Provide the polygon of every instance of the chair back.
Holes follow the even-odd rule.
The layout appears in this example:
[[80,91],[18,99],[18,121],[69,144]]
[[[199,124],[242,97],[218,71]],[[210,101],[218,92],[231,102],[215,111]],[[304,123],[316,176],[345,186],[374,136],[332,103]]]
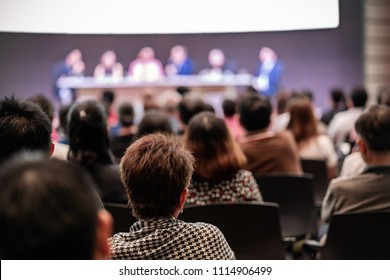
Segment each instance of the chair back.
[[316,232],[316,208],[314,203],[313,190],[313,176],[309,174],[300,175],[282,174],[274,174],[272,175],[266,175],[256,176],[256,180],[259,186],[264,201],[277,203],[279,205],[281,221],[282,233],[283,237],[302,237],[309,233]]
[[325,160],[317,160],[301,159],[301,165],[304,172],[308,174],[313,174],[314,199],[317,206],[321,206],[322,202],[327,190],[329,182],[328,177],[328,170],[327,165]]
[[133,223],[137,221],[137,219],[133,217],[132,212],[128,205],[124,204],[116,203],[108,203],[104,202],[103,204],[106,210],[113,216],[114,222],[114,227],[113,231],[114,234],[120,232],[128,232],[130,227],[134,224]]
[[188,222],[203,222],[212,224],[218,227],[224,235],[235,254],[237,259],[284,259],[284,246],[282,241],[280,224],[278,207],[276,204],[268,203],[243,202],[235,203],[224,202],[222,203],[216,203],[205,205],[189,205],[185,207],[183,212],[178,219]]
[[331,219],[326,242],[324,246],[321,250],[321,259],[330,259],[334,260],[351,259],[355,260],[360,259],[374,260],[379,259],[390,259],[390,212],[385,213],[372,213],[338,214],[333,215]]

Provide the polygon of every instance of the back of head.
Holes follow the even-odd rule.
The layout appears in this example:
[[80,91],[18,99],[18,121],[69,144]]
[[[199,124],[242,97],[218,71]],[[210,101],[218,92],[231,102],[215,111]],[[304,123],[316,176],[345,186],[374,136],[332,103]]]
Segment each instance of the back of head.
[[11,98],[5,97],[0,100],[0,162],[2,162],[9,158],[14,154],[24,150],[39,151],[49,155],[51,144],[51,123],[47,115],[39,108],[34,104],[30,102],[12,97]]
[[79,169],[68,162],[52,159],[41,159],[29,154],[30,158],[16,159],[1,167],[0,172],[0,228],[1,234],[0,259],[93,259],[96,235],[98,204],[92,190],[94,186],[90,178]]
[[125,102],[121,104],[118,109],[119,115],[119,120],[121,125],[125,127],[128,127],[133,125],[134,123],[134,119],[135,115],[133,106],[132,104],[128,102]]
[[351,94],[351,99],[354,107],[361,108],[365,106],[368,98],[367,91],[365,90],[366,89],[361,87],[359,88],[354,88]]
[[269,100],[256,94],[247,94],[242,97],[239,107],[240,119],[242,126],[248,131],[253,131],[265,129],[270,125],[272,110],[272,106]]
[[168,116],[166,113],[152,110],[146,113],[139,124],[136,138],[138,138],[148,134],[150,134],[158,132],[164,133],[173,134],[173,129]]
[[213,114],[209,112],[202,112],[193,117],[190,122],[186,133],[184,139],[187,148],[191,150],[196,160],[196,176],[209,181],[218,181],[224,179],[226,179],[245,165],[246,159],[242,151],[232,137],[224,121]]
[[233,100],[229,99],[225,99],[222,104],[222,106],[225,118],[226,117],[231,117],[235,115],[236,113],[236,104]]
[[93,163],[108,164],[113,163],[113,160],[110,149],[106,121],[106,115],[103,106],[98,102],[94,100],[87,100],[73,105],[69,112],[68,137],[69,135],[69,151],[68,158],[80,162],[85,165],[88,165]]
[[311,104],[307,99],[303,98],[294,98],[289,104],[288,109],[290,116],[290,120],[287,128],[292,131],[293,134],[297,143],[308,139],[317,135],[318,133],[317,125],[317,121]]
[[332,101],[336,104],[338,104],[342,102],[344,102],[345,96],[344,98],[344,94],[342,90],[337,88],[333,88],[330,93],[331,93],[331,97]]
[[185,124],[187,125],[192,117],[201,112],[205,110],[205,104],[201,99],[191,96],[186,96],[179,102],[178,107],[179,112],[181,121]]
[[29,101],[35,104],[48,116],[50,120],[53,120],[54,114],[54,107],[50,100],[45,96],[41,94],[37,94],[39,95],[35,95],[27,99]]
[[355,124],[355,129],[358,134],[364,141],[370,150],[378,152],[386,152],[390,151],[390,108],[386,106],[382,105],[374,105],[369,108],[367,112],[363,113],[358,119]]
[[180,196],[189,183],[193,172],[193,158],[190,152],[186,150],[180,140],[173,136],[156,133],[144,136],[134,142],[127,150],[121,161],[121,179],[129,196],[129,202],[135,217],[139,219],[145,219],[159,217],[172,217],[180,202]]

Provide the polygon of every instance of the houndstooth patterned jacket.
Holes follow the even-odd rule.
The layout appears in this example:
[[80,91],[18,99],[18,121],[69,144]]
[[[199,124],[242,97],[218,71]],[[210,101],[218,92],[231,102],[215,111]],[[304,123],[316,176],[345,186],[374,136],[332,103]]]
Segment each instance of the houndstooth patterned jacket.
[[204,223],[188,223],[171,218],[156,218],[152,219],[139,221],[132,225],[129,232],[116,233],[109,241],[111,248],[111,255],[112,259],[124,259],[159,260],[168,259],[183,260],[187,259],[198,260],[203,260],[212,259],[216,260],[235,259],[234,254],[220,230],[216,227],[212,225]]

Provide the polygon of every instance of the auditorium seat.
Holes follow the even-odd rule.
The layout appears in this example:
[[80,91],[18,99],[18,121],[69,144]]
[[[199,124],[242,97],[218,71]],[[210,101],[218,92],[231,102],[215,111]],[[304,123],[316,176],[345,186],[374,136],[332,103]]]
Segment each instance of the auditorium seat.
[[105,203],[107,202],[103,203],[105,208],[108,212],[110,212],[113,217],[114,221],[114,230],[113,234],[120,232],[128,232],[130,227],[133,223],[137,221],[133,216],[130,208],[126,204],[112,203]]
[[218,227],[224,235],[235,254],[237,259],[285,259],[285,244],[282,240],[279,216],[279,210],[277,204],[267,203],[262,204],[254,202],[222,202],[205,205],[191,205],[185,206],[184,211],[179,217],[179,219],[188,222],[204,222],[212,224]]

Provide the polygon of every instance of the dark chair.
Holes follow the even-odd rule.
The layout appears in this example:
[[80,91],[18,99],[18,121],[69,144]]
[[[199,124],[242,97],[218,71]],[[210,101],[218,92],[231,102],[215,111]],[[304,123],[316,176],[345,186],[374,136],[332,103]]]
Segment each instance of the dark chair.
[[178,219],[188,222],[204,222],[212,224],[218,227],[224,235],[235,254],[237,259],[284,259],[284,244],[282,240],[278,208],[277,204],[267,203],[262,204],[249,202],[231,203],[228,202],[224,203],[215,203],[201,206],[195,205],[189,205],[185,207],[183,212]]
[[328,170],[327,165],[325,160],[317,160],[301,159],[301,163],[303,171],[308,174],[312,174],[313,176],[314,197],[316,206],[321,206],[322,202],[327,190],[329,182],[328,177]]
[[266,175],[256,176],[256,180],[259,186],[264,201],[277,203],[279,205],[281,221],[282,235],[284,237],[304,237],[309,233],[316,233],[316,209],[313,196],[313,176],[309,174],[300,175],[282,174],[275,174],[271,175]]
[[325,244],[322,247],[318,241],[309,240],[304,243],[304,251],[309,252],[313,259],[319,251],[321,259],[338,260],[352,260],[365,259],[370,260],[383,259],[390,260],[390,212],[387,213],[370,213],[348,214],[336,214],[332,216],[329,227]]
[[113,217],[114,221],[114,234],[120,232],[128,232],[132,224],[137,221],[133,216],[132,213],[131,209],[126,204],[112,203],[103,203],[105,208],[108,212],[110,212]]

